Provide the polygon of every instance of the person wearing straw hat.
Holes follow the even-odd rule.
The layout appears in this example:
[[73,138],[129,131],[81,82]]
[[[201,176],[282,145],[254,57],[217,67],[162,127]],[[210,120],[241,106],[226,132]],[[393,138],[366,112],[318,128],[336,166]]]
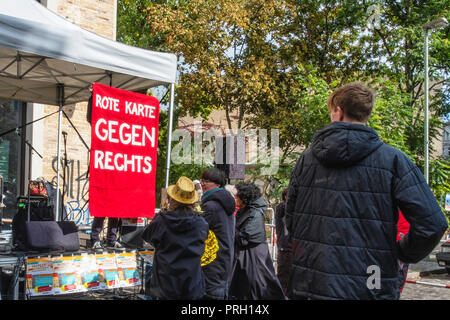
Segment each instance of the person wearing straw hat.
[[198,194],[193,183],[189,178],[183,176],[178,179],[176,184],[168,187],[167,192],[169,199],[169,208],[158,213],[144,231],[142,237],[155,247],[155,251],[152,275],[150,281],[150,295],[153,299],[168,300],[191,300],[202,299],[205,294],[205,281],[201,266],[201,258],[205,250],[205,241],[208,236],[209,225],[195,210],[195,205],[199,199]]

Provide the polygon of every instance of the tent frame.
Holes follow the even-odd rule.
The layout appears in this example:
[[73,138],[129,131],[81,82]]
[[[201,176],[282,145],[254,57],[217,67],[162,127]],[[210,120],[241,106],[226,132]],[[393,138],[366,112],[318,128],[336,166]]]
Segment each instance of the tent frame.
[[34,0],[4,1],[0,7],[0,97],[7,99],[58,106],[57,162],[56,219],[62,219],[60,192],[61,146],[63,106],[87,101],[90,95],[88,89],[91,84],[95,82],[130,91],[139,92],[161,85],[170,85],[170,95],[165,186],[168,187],[170,171],[170,155],[177,62],[177,58],[174,54],[151,51],[127,45],[105,38],[71,23]]

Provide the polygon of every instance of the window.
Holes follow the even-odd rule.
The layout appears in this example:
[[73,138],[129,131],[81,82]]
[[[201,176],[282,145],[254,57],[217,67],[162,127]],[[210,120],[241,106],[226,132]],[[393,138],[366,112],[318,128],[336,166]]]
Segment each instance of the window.
[[[21,137],[25,135],[25,128],[20,131],[24,134],[18,135],[15,130],[9,133],[5,134],[9,130],[19,127],[24,124],[25,118],[25,103],[11,100],[0,99],[0,174],[3,178],[3,188],[2,192],[4,208],[3,209],[3,217],[0,218],[11,219],[17,211],[17,207],[16,200],[19,195],[24,192],[23,179],[24,168],[22,159],[24,154],[24,143]],[[4,230],[9,224],[8,224],[3,227]]]

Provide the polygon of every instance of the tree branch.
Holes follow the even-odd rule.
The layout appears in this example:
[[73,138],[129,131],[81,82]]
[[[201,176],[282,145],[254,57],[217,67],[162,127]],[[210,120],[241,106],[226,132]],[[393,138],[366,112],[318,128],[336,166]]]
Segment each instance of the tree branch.
[[[388,54],[391,60],[393,60],[393,54],[390,49],[387,43],[385,38],[379,29],[375,28],[375,32],[379,35]],[[401,73],[398,69],[397,65],[394,62],[393,65],[397,74],[401,74]],[[402,92],[401,82],[400,80],[398,85],[400,92]]]

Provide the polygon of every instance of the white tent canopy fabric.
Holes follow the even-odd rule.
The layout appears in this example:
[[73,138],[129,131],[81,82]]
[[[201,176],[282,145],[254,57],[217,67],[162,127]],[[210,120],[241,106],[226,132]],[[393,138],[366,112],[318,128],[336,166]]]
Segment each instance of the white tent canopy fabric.
[[177,57],[173,54],[150,51],[130,46],[105,38],[73,24],[49,10],[34,0],[3,0],[0,6],[0,97],[13,100],[47,104],[59,106],[57,181],[57,195],[56,212],[59,213],[59,177],[62,106],[88,100],[90,96],[89,85],[94,82],[100,83],[113,87],[136,92],[145,92],[149,88],[170,83],[169,130],[166,170],[166,187],[168,183],[173,112],[174,86],[176,79]]
[[34,0],[16,0],[12,1],[2,1],[0,8],[0,97],[24,101],[57,105],[61,103],[58,89],[58,85],[64,84],[64,105],[88,100],[90,94],[88,88],[90,83],[96,82],[130,91],[144,91],[149,88],[163,84],[175,83],[177,58],[174,54],[150,51],[130,46],[105,38],[73,24],[49,10]]

